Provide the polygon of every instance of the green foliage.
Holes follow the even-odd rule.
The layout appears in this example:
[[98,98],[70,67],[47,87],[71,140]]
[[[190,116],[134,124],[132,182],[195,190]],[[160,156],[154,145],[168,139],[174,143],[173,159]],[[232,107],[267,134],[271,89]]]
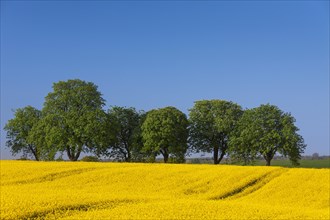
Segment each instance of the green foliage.
[[101,109],[104,105],[104,100],[101,96],[101,93],[97,90],[97,86],[90,82],[87,82],[76,79],[77,80],[60,81],[53,84],[53,92],[50,92],[46,97],[43,110],[45,117],[36,133],[42,134],[45,131],[45,140],[39,140],[49,148],[55,148],[60,151],[66,151],[70,160],[75,161],[79,158],[81,152],[87,152],[103,145],[106,141],[106,122],[107,120],[105,112]]
[[186,115],[177,109],[173,107],[167,107],[148,112],[145,120],[142,126],[142,136],[144,144],[143,151],[148,153],[157,155],[162,154],[164,158],[164,162],[166,163],[170,155],[180,158],[184,157],[187,150],[188,126],[188,121]]
[[50,138],[52,138],[51,132],[53,132],[56,128],[57,127],[52,127],[52,121],[48,120],[50,118],[47,116],[43,116],[38,122],[31,130],[29,135],[28,140],[35,143],[37,146],[41,146],[40,148],[43,152],[47,152],[45,160],[54,160],[54,158],[58,150],[55,145]]
[[127,108],[115,106],[109,109],[108,114],[108,118],[110,127],[108,129],[112,132],[114,137],[112,142],[108,148],[106,148],[103,154],[118,159],[118,160],[128,162],[134,160],[136,155],[134,153],[140,149],[141,141],[141,131],[140,126],[142,118],[143,112],[138,112],[133,108]]
[[260,107],[247,110],[244,113],[238,124],[236,132],[230,143],[233,158],[239,159],[248,162],[254,161],[257,156],[261,155],[267,161],[267,165],[270,165],[270,162],[277,152],[290,158],[292,164],[297,165],[302,153],[303,153],[306,146],[304,143],[303,138],[297,133],[298,129],[294,124],[295,120],[289,113],[283,113],[278,107],[269,104],[265,105],[261,105]]
[[98,157],[94,156],[86,156],[82,158],[81,161],[86,162],[98,162],[99,161]]
[[232,133],[234,130],[237,123],[243,112],[241,107],[235,103],[222,100],[203,100],[201,101],[196,101],[194,107],[188,111],[190,111],[189,117],[190,123],[190,131],[189,142],[191,147],[193,151],[198,152],[213,152],[214,163],[218,165],[228,150],[228,142]]
[[155,162],[155,157],[157,156],[151,152],[149,152],[143,151],[143,143],[142,130],[142,126],[146,118],[146,114],[147,115],[144,111],[140,111],[139,114],[139,121],[138,126],[135,127],[133,134],[134,145],[132,149],[131,150],[131,161],[138,162]]
[[7,139],[6,146],[10,148],[13,155],[15,155],[18,153],[23,153],[23,157],[32,156],[36,160],[40,160],[42,156],[41,147],[34,142],[33,140],[29,139],[30,134],[33,127],[37,125],[37,124],[41,118],[41,112],[33,107],[27,105],[27,107],[16,109],[14,118],[8,121],[4,128],[7,132]]
[[[245,111],[237,103],[221,100],[208,100],[196,101],[193,107],[189,111],[189,121],[184,113],[173,107],[169,107],[153,110],[147,113],[137,111],[133,108],[128,108],[115,106],[109,109],[107,113],[103,110],[105,101],[94,83],[76,80],[60,81],[53,84],[53,91],[46,96],[43,109],[40,111],[30,106],[16,110],[14,118],[8,121],[4,128],[7,132],[7,139],[6,146],[10,148],[13,155],[22,153],[23,158],[32,157],[36,160],[54,160],[56,154],[66,152],[70,160],[76,161],[82,152],[91,152],[98,156],[105,155],[120,161],[155,162],[158,155],[163,155],[165,162],[184,163],[188,148],[193,152],[204,152],[213,153],[213,162],[218,165],[227,153],[230,157],[231,162],[239,164],[251,164],[262,156],[269,166],[276,152],[290,159],[292,165],[297,165],[306,146],[302,137],[297,133],[299,129],[295,125],[295,119],[288,113],[284,113],[277,107],[269,104]],[[315,153],[314,158],[318,157]]]

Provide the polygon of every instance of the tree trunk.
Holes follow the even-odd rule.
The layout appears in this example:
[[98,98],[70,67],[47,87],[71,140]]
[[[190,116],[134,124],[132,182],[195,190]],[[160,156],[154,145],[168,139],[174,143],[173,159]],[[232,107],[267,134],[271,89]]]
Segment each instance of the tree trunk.
[[226,152],[222,151],[220,156],[218,160],[218,165],[220,163],[223,158],[225,154],[225,153]]
[[131,154],[129,150],[127,150],[127,155],[126,162],[131,162]]
[[36,149],[35,153],[34,151],[33,154],[35,158],[36,161],[39,161],[40,160]]
[[76,161],[75,158],[75,156],[70,154],[69,156],[69,153],[67,153],[68,157],[70,161]]
[[37,151],[37,146],[35,150],[32,145],[28,145],[28,146],[32,153],[35,158],[36,161],[39,161],[39,157]]
[[70,148],[68,145],[66,148],[67,155],[69,159],[69,160],[73,161],[73,159]]
[[214,159],[214,164],[219,164],[220,160],[219,162],[218,157],[219,148],[218,147],[214,147],[214,157],[213,155]]
[[77,161],[80,155],[81,151],[81,147],[78,148],[77,153],[73,152],[73,150],[71,151],[70,147],[66,147],[68,148],[66,149],[68,157],[70,161]]
[[164,163],[167,163],[168,161],[168,157],[169,157],[168,153],[164,153],[163,155],[164,159]]
[[164,163],[167,163],[168,161],[169,156],[168,149],[166,148],[162,149],[159,151],[163,156],[164,158]]
[[78,151],[74,157],[74,161],[77,161],[80,155],[81,151],[82,150],[78,150]]
[[82,150],[83,146],[79,146],[77,150],[77,153],[75,153],[75,147],[74,149],[70,149],[69,145],[67,148],[66,146],[66,151],[68,155],[69,159],[69,160],[73,161],[77,161],[79,157]]
[[266,159],[266,166],[270,166],[271,162],[271,161],[273,158],[274,154],[271,152],[267,152],[264,156],[263,154],[265,161]]
[[219,164],[225,155],[227,151],[228,147],[225,140],[224,141],[224,136],[221,141],[220,147],[219,150],[220,152],[218,153],[221,153],[219,158],[218,160],[218,164]]

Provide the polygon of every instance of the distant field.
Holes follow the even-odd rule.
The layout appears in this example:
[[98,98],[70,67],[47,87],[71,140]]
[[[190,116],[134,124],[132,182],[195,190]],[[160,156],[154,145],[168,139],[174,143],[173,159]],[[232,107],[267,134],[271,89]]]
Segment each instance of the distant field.
[[172,164],[117,163],[57,162],[8,161],[0,161],[1,169],[1,219],[291,219],[330,219],[329,196],[330,169],[301,169],[277,167],[214,165]]
[[[330,168],[330,159],[303,159],[301,160],[300,161],[300,166],[298,167],[305,168]],[[273,166],[279,166],[288,167],[292,167],[292,165],[289,160],[285,160],[281,159],[283,160],[273,160],[271,164]],[[257,161],[256,165],[265,165],[265,162],[263,161]]]
[[[330,168],[330,158],[328,157],[329,158],[317,159],[304,159],[300,160],[300,166],[296,167],[298,168]],[[214,159],[210,158],[194,158],[192,159],[187,159],[187,163],[200,164],[212,164]],[[287,159],[275,159],[271,161],[271,166],[272,166],[293,167],[289,160]],[[258,160],[251,166],[265,166],[266,162],[263,160]],[[231,163],[225,161],[222,161],[222,164],[229,164]],[[237,165],[243,165],[241,164],[234,164]]]

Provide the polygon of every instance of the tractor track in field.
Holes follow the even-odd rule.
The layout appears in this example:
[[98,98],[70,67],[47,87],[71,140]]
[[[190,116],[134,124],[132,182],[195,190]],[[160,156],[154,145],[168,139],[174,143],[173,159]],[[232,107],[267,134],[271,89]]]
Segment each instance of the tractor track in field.
[[31,213],[17,217],[19,218],[16,219],[23,220],[45,219],[50,217],[52,219],[58,219],[65,216],[66,217],[70,216],[70,212],[78,211],[81,212],[86,212],[92,210],[108,209],[112,209],[124,204],[135,203],[142,202],[137,200],[122,199],[124,200],[118,199],[120,200],[109,200],[98,202],[79,204],[60,206],[55,208],[43,210],[41,211],[35,211]]
[[86,168],[82,169],[75,169],[57,172],[50,173],[40,177],[28,179],[21,180],[10,182],[4,183],[0,185],[6,186],[4,185],[17,185],[28,184],[37,183],[48,182],[75,175],[95,170],[97,168]]
[[269,172],[257,178],[255,178],[246,183],[246,184],[226,193],[210,198],[210,200],[219,200],[234,199],[249,195],[254,192],[260,189],[270,182],[271,181],[276,178],[289,171],[283,168],[280,168],[280,169]]

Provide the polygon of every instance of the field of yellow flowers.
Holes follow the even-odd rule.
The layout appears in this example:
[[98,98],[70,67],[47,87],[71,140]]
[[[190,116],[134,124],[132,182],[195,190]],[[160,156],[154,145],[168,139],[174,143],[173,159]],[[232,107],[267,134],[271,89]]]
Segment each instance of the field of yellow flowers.
[[249,167],[222,165],[192,165],[121,163],[54,162],[10,161],[0,161],[1,169],[1,219],[330,219],[330,194],[330,169],[313,169],[270,167]]

